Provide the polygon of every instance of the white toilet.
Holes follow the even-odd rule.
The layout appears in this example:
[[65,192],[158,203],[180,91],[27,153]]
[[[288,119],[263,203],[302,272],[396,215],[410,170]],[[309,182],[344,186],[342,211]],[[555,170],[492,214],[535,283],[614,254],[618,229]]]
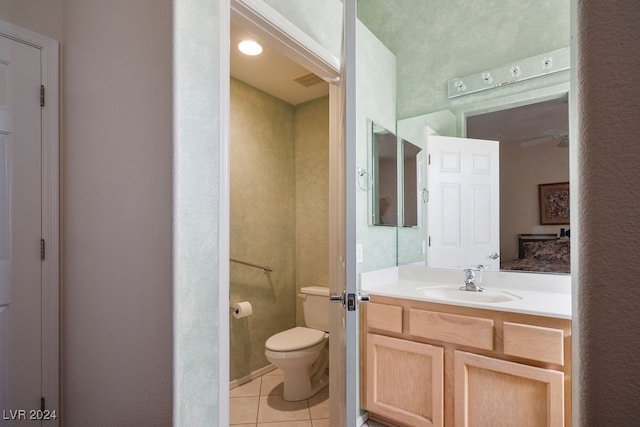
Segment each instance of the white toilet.
[[284,371],[284,382],[283,399],[287,401],[295,401],[304,400],[314,395],[328,384],[328,368],[329,291],[327,287],[315,286],[301,287],[302,304],[305,322],[308,327],[295,327],[273,335],[265,342],[265,353],[267,360]]

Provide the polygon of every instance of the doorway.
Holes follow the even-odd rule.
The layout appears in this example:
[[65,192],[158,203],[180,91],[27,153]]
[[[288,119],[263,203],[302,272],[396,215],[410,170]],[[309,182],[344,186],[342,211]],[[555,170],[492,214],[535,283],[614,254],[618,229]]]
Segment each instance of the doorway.
[[[232,360],[240,353],[246,358],[264,358],[264,343],[271,333],[265,323],[274,323],[262,318],[266,311],[281,311],[280,298],[287,294],[285,298],[291,306],[284,312],[297,313],[297,318],[289,319],[290,327],[302,323],[300,304],[296,304],[296,293],[301,286],[312,284],[328,286],[329,282],[329,251],[328,232],[323,232],[324,243],[316,245],[319,239],[312,236],[320,230],[314,230],[313,219],[319,214],[310,209],[316,204],[323,208],[321,229],[329,227],[329,211],[332,203],[328,193],[329,179],[329,146],[324,150],[323,195],[315,190],[319,180],[317,159],[309,164],[308,160],[318,154],[313,150],[296,145],[293,172],[284,173],[285,181],[290,182],[292,176],[295,187],[294,224],[281,224],[285,232],[293,226],[304,222],[308,233],[293,229],[296,251],[294,256],[285,260],[296,264],[294,271],[287,271],[290,267],[276,257],[271,260],[265,255],[260,255],[259,246],[264,246],[265,242],[255,237],[255,231],[250,238],[245,239],[239,236],[252,227],[234,226],[234,210],[239,204],[234,202],[234,194],[252,193],[246,202],[253,205],[254,215],[268,216],[264,209],[256,208],[260,192],[269,194],[267,182],[263,179],[251,178],[238,188],[234,186],[234,167],[265,169],[268,163],[282,156],[276,145],[265,151],[266,157],[250,160],[251,154],[247,152],[246,139],[234,137],[234,92],[258,99],[273,98],[285,99],[294,111],[293,116],[312,114],[318,103],[323,104],[320,108],[329,111],[322,131],[325,135],[325,143],[335,137],[335,112],[339,91],[325,82],[337,80],[337,60],[323,58],[324,52],[319,55],[306,47],[305,42],[309,37],[285,20],[267,21],[259,11],[249,10],[238,2],[232,2],[231,39],[231,50],[236,49],[237,42],[236,35],[246,33],[264,43],[265,53],[286,53],[276,61],[280,67],[288,61],[295,72],[275,71],[268,65],[258,66],[258,73],[246,73],[252,69],[251,58],[235,58],[231,54],[231,153],[230,157],[231,187],[230,256],[232,260],[230,270],[230,303],[241,302],[246,298],[253,305],[253,316],[241,319],[230,319],[231,346]],[[255,382],[263,373],[260,369],[244,368],[244,373],[230,360],[232,385]],[[280,84],[291,88],[278,91],[264,81],[265,74],[279,77]],[[315,250],[321,250],[325,265],[320,272],[314,262],[320,256],[311,254]],[[252,330],[250,325],[260,317],[261,331]],[[244,249],[234,252],[234,242],[243,242]],[[279,250],[272,245],[266,245],[271,256]],[[259,402],[267,400],[269,396],[245,396],[252,397]],[[267,421],[267,417],[260,419],[257,410],[253,422]],[[239,127],[252,127],[243,117]],[[283,292],[282,284],[286,281],[293,281]],[[307,99],[299,98],[299,93],[308,92]],[[236,60],[246,66],[233,67]],[[237,337],[243,344],[239,346],[233,342]],[[298,136],[306,126],[293,132]],[[230,420],[232,424],[236,421],[232,411]],[[292,46],[305,47],[306,51],[298,50]],[[245,279],[234,278],[235,272]],[[276,380],[266,377],[269,384]],[[267,267],[272,271],[267,273],[262,267]],[[235,391],[231,396],[232,403],[236,395]],[[285,139],[281,133],[274,133],[280,137]],[[242,352],[237,349],[242,348],[247,351]],[[260,333],[265,336],[256,337]]]

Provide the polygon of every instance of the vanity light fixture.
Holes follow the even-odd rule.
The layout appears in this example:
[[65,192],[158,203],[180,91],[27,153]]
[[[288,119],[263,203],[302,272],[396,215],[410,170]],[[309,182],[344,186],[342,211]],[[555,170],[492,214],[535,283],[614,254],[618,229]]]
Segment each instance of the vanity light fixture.
[[466,90],[466,86],[462,80],[458,80],[458,81],[454,83],[455,88],[456,86],[457,91],[461,93],[465,91]]
[[263,50],[262,46],[254,40],[242,40],[238,45],[238,49],[244,54],[251,56],[255,56],[261,54]]
[[496,68],[487,70],[464,76],[458,76],[447,81],[447,86],[448,98],[454,98],[478,92],[506,86],[523,81],[567,70],[570,68],[570,52],[568,47],[549,52],[515,61]]

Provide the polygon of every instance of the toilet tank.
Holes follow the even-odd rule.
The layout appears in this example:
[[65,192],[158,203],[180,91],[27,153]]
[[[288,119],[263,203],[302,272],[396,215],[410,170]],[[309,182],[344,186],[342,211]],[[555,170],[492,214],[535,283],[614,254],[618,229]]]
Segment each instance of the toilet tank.
[[303,313],[306,326],[309,328],[321,330],[328,332],[329,330],[329,313],[330,309],[329,292],[329,288],[321,286],[310,286],[301,288]]

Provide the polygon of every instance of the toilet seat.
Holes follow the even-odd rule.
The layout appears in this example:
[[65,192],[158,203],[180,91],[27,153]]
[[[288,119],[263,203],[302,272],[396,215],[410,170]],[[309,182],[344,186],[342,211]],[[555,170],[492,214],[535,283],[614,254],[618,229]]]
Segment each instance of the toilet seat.
[[324,331],[302,327],[294,327],[294,328],[275,334],[268,339],[265,344],[266,349],[278,352],[287,352],[300,350],[312,347],[322,342],[325,338],[326,333]]

